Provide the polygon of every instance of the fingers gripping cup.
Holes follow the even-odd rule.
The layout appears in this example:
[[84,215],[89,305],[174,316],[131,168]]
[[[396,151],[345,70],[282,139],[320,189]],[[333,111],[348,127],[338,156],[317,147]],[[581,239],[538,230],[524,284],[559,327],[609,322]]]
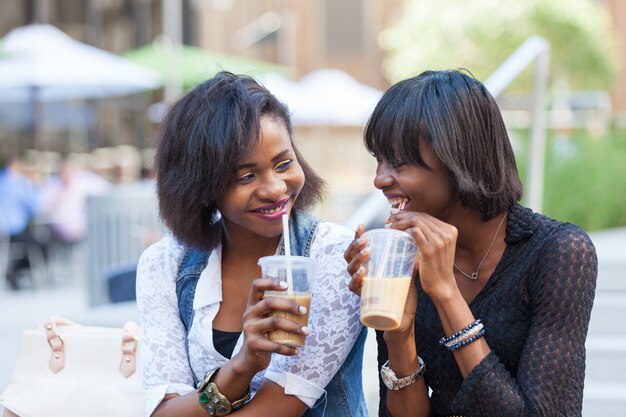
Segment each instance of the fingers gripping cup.
[[398,328],[400,325],[408,293],[417,249],[414,239],[409,233],[393,229],[374,229],[363,233],[363,238],[367,241],[370,248],[370,260],[365,266],[367,271],[363,282],[361,296],[361,320],[364,325],[380,330],[392,330]]
[[[268,256],[260,259],[258,262],[262,269],[262,274],[263,278],[267,278],[276,279],[287,282],[289,285],[285,291],[265,291],[265,297],[277,297],[284,298],[306,307],[307,311],[305,315],[297,315],[290,313],[277,311],[270,314],[270,316],[284,318],[307,326],[310,307],[311,296],[310,283],[314,273],[315,267],[315,262],[312,258],[297,256]],[[300,334],[291,333],[281,330],[270,331],[268,337],[271,341],[291,346],[300,347],[304,346],[306,337]]]

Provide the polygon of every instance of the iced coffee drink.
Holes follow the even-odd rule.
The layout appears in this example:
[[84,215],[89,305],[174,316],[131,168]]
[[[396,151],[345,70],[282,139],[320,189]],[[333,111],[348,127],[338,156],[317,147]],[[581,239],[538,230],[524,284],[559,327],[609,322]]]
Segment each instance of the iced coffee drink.
[[411,235],[405,232],[393,229],[374,229],[363,234],[363,238],[367,241],[370,248],[370,260],[365,266],[366,272],[361,291],[361,320],[364,325],[379,330],[393,330],[400,326],[410,284],[417,248]]
[[[306,314],[302,315],[276,311],[269,314],[269,316],[284,318],[303,325],[307,325],[311,301],[310,280],[314,273],[315,261],[308,257],[294,256],[268,256],[260,259],[259,264],[262,269],[262,277],[275,279],[287,282],[289,287],[284,291],[266,291],[265,297],[278,297],[287,299],[292,301],[307,308]],[[305,345],[306,336],[299,334],[292,333],[281,330],[275,330],[268,333],[269,340],[286,345],[297,347],[301,347]]]
[[[274,296],[287,299],[307,308],[307,313],[303,315],[299,315],[283,312],[275,312],[270,314],[271,317],[276,317],[285,318],[303,325],[307,325],[308,321],[311,297],[311,293],[292,293],[294,294],[272,295]],[[281,330],[270,331],[268,335],[269,340],[278,343],[296,347],[301,347],[305,345],[306,336],[299,334],[292,333]]]
[[400,325],[403,312],[409,288],[411,276],[401,277],[364,278],[361,296],[361,320],[364,325],[380,330],[390,330],[398,328]]

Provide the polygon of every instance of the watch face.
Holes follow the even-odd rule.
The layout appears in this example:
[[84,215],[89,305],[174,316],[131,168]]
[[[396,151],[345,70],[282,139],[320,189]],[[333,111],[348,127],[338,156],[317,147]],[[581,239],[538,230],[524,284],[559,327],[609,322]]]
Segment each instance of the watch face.
[[381,377],[384,383],[388,389],[393,389],[393,383],[390,375],[387,369],[383,368],[381,370]]

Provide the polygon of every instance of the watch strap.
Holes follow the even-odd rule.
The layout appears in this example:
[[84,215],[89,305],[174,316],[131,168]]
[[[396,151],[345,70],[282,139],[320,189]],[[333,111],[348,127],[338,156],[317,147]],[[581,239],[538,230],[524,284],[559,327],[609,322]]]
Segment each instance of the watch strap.
[[421,357],[418,356],[419,368],[416,372],[410,375],[401,378],[397,378],[396,374],[389,366],[389,360],[386,361],[381,368],[381,375],[384,382],[388,389],[393,390],[398,390],[413,384],[418,381],[422,378],[425,372],[425,364]]

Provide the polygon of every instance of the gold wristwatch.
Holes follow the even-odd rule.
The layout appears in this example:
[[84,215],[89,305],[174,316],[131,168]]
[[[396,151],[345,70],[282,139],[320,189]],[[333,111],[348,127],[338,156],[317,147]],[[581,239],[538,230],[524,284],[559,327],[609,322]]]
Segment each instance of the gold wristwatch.
[[220,368],[221,367],[216,367],[207,372],[203,380],[198,387],[197,391],[199,395],[199,402],[209,415],[218,417],[225,416],[241,408],[250,398],[251,391],[249,386],[243,396],[243,397],[231,403],[226,396],[221,393],[215,383],[211,382],[211,379]]
[[388,366],[389,361],[386,361],[381,368],[381,378],[388,389],[395,391],[413,384],[419,380],[424,375],[425,371],[425,365],[422,359],[418,356],[419,365],[419,369],[413,374],[406,377],[401,378],[397,378],[394,371]]

